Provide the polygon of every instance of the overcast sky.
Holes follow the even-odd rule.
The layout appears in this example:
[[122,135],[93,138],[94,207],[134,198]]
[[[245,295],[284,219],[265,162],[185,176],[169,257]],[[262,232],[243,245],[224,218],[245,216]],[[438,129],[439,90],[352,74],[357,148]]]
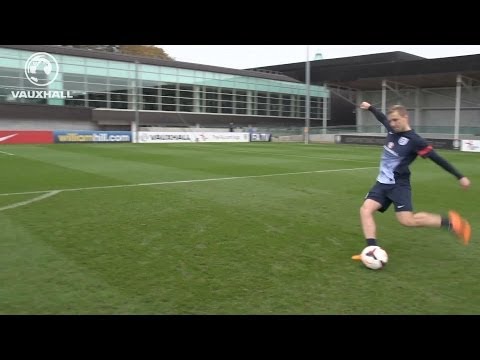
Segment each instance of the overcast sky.
[[272,65],[300,62],[306,61],[308,51],[310,60],[314,60],[316,53],[321,53],[324,59],[397,51],[401,51],[427,58],[436,58],[467,55],[480,54],[480,45],[156,45],[162,48],[173,58],[178,61],[240,69]]

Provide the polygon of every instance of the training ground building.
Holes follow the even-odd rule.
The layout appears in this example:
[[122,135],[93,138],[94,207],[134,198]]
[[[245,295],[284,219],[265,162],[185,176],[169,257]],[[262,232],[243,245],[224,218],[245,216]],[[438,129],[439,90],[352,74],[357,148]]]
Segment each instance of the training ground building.
[[[300,80],[269,70],[241,70],[113,53],[50,45],[0,45],[0,129],[73,130],[116,130],[125,131],[145,127],[188,127],[207,128],[214,127],[237,131],[258,127],[304,127],[307,110],[310,114],[311,126],[327,126],[329,91],[322,85],[308,86]],[[308,111],[305,102],[307,97],[311,100]]]
[[393,104],[404,104],[409,111],[411,122],[416,131],[426,137],[452,140],[467,139],[480,140],[480,55],[429,59],[402,52],[393,52],[332,59],[325,59],[242,70],[50,45],[0,45],[0,130],[42,129],[126,131],[161,128],[220,128],[236,131],[244,131],[257,128],[273,133],[289,129],[296,139],[305,136],[304,127],[308,123],[311,136],[322,134],[322,140],[333,141],[334,136],[356,134],[383,136],[385,131],[369,112],[359,111],[358,103],[368,101],[384,111]]
[[[329,112],[333,121],[329,121],[329,126],[342,125],[337,130],[344,133],[348,130],[359,133],[383,134],[385,130],[370,113],[360,110],[357,106],[363,101],[368,101],[384,112],[392,105],[399,104],[405,105],[409,112],[410,121],[416,131],[421,135],[447,139],[480,139],[480,55],[472,55],[430,59],[402,52],[383,53],[334,59],[315,60],[310,62],[311,84],[322,85],[330,91],[331,100]],[[263,67],[264,70],[276,71],[305,83],[305,62]],[[329,132],[335,131],[331,126]]]

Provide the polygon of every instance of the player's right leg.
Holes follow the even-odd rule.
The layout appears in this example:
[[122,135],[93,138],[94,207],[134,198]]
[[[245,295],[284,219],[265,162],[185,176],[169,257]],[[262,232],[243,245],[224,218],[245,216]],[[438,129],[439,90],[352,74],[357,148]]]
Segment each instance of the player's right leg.
[[[376,240],[376,225],[374,217],[375,212],[379,210],[383,207],[381,203],[377,200],[369,198],[366,198],[360,209],[360,216],[362,229],[365,239],[372,239]],[[370,245],[375,245],[374,243]]]
[[[362,229],[368,246],[369,245],[376,245],[376,224],[374,218],[374,213],[382,208],[382,204],[372,199],[367,198],[362,205],[360,209],[360,216]],[[352,260],[361,260],[361,254],[356,254],[352,256]]]
[[[360,217],[362,229],[366,240],[367,245],[376,245],[376,224],[374,218],[375,211],[385,211],[389,206],[391,202],[384,194],[383,184],[376,183],[366,196],[364,201],[360,209]],[[361,260],[361,256],[358,254],[352,256],[352,260]]]

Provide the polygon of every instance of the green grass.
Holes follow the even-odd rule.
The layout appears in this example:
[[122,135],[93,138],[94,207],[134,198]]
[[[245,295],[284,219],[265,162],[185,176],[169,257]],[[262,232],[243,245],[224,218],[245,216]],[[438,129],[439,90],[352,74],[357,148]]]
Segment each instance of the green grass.
[[[450,234],[440,229],[406,228],[397,223],[392,209],[376,217],[380,244],[388,251],[390,259],[386,269],[374,272],[349,258],[365,246],[359,222],[358,209],[377,174],[381,148],[344,145],[315,145],[268,143],[242,144],[100,144],[8,145],[3,148],[15,156],[0,155],[2,170],[0,200],[1,249],[0,254],[0,314],[480,314],[480,251],[477,201],[480,197],[480,154],[445,151],[439,152],[473,180],[469,191],[462,190],[455,178],[429,160],[418,159],[411,168],[415,209],[444,214],[451,208],[459,211],[471,221],[473,233],[471,246],[464,247]],[[55,195],[29,203],[43,194],[28,192],[64,190]]]

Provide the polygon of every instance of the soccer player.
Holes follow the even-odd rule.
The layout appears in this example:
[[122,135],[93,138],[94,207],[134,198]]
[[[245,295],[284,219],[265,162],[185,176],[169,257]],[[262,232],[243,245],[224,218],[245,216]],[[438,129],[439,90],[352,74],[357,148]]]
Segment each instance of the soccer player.
[[[384,213],[393,202],[397,220],[403,225],[410,227],[421,227],[444,228],[454,233],[464,245],[468,245],[471,237],[471,227],[468,221],[461,217],[456,211],[450,210],[447,216],[424,212],[413,212],[411,192],[409,165],[415,160],[418,155],[424,158],[428,158],[456,177],[462,187],[466,189],[470,186],[470,180],[461,173],[446,160],[442,157],[420,136],[410,127],[408,113],[405,107],[401,105],[394,105],[387,111],[387,116],[367,102],[362,102],[359,108],[372,112],[379,122],[383,124],[388,132],[381,157],[379,173],[375,183],[366,196],[360,211],[361,226],[368,246],[377,245],[376,226],[373,214],[377,211]],[[351,259],[360,260],[360,255],[354,255]]]

